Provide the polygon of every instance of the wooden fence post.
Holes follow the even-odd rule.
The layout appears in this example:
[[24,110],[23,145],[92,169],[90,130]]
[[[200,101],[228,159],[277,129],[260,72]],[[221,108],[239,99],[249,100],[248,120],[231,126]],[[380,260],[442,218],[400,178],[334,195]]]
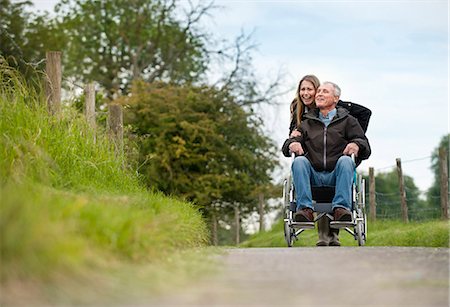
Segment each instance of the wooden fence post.
[[235,231],[236,229],[235,238],[235,243],[237,246],[240,242],[240,214],[239,207],[236,203],[234,207],[235,217]]
[[95,88],[94,83],[90,83],[85,86],[85,102],[84,113],[87,121],[89,125],[92,129],[96,129],[96,125],[95,104]]
[[374,168],[370,166],[369,171],[369,192],[370,210],[370,214],[369,218],[372,222],[376,220],[376,192],[375,183]]
[[110,104],[109,107],[108,126],[109,134],[115,144],[116,154],[121,155],[123,151],[123,114],[121,105],[117,104]]
[[408,211],[406,199],[406,193],[404,183],[403,172],[402,174],[401,160],[402,159],[398,158],[396,160],[398,176],[400,194],[401,202],[401,206],[402,216],[403,222],[408,223]]
[[264,221],[264,195],[261,191],[259,194],[259,202],[258,206],[259,216],[259,232],[263,232],[265,228]]
[[55,115],[59,113],[61,108],[61,88],[62,78],[61,55],[61,51],[50,51],[46,53],[46,90],[47,104],[48,110],[50,114]]
[[218,244],[217,224],[217,218],[215,210],[215,208],[213,205],[212,210],[211,218],[212,226],[212,232],[211,234],[212,238],[212,242],[213,246],[217,246]]
[[440,190],[441,210],[441,215],[443,219],[449,219],[449,201],[448,197],[449,191],[449,186],[448,179],[449,181],[448,172],[448,153],[445,147],[441,147],[439,150],[439,159],[440,181]]

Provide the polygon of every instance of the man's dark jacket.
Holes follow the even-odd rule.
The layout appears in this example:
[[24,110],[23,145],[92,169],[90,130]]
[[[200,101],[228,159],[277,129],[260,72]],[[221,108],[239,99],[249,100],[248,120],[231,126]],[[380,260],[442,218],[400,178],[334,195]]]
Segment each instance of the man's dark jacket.
[[371,153],[370,145],[359,123],[346,109],[338,107],[337,112],[327,128],[319,118],[319,110],[315,109],[305,114],[301,127],[301,136],[287,139],[283,145],[282,149],[284,156],[290,156],[289,149],[289,145],[293,142],[300,142],[303,148],[305,157],[307,157],[316,171],[333,171],[338,160],[343,154],[345,147],[351,142],[355,143],[359,146],[359,150],[357,160],[357,164],[369,157]]
[[[348,110],[350,115],[356,118],[361,126],[364,132],[367,132],[369,121],[372,114],[371,110],[363,106],[349,101],[345,101],[339,100],[336,107],[342,107]],[[291,134],[293,130],[297,128],[297,123],[296,108],[294,108],[289,130],[289,134]]]

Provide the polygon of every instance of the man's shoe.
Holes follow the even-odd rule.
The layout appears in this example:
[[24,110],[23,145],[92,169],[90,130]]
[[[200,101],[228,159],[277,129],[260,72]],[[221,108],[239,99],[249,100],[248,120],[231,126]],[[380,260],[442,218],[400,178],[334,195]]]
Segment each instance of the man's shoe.
[[296,211],[294,218],[295,222],[312,222],[314,221],[313,210],[309,208],[306,208],[302,209]]
[[338,207],[334,211],[334,221],[343,221],[347,222],[347,221],[351,222],[352,220],[352,215],[350,211],[346,209]]

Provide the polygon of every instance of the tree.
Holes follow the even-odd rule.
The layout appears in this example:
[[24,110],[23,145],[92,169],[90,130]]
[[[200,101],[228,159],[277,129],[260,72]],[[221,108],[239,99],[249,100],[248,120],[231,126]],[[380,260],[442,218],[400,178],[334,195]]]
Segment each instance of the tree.
[[140,79],[150,82],[161,80],[179,83],[194,81],[206,70],[206,54],[205,43],[207,38],[205,34],[199,31],[196,27],[201,18],[211,9],[213,5],[201,2],[196,6],[191,6],[181,18],[180,7],[175,0],[139,0],[127,1],[123,0],[95,1],[77,0],[73,1],[64,0],[55,8],[61,19],[59,25],[69,39],[66,54],[67,72],[85,82],[95,80],[107,91],[110,98],[115,94],[123,94],[128,92],[130,84],[134,80]]
[[9,65],[14,67],[24,74],[27,74],[27,70],[32,66],[27,65],[27,61],[33,58],[35,51],[32,49],[27,48],[28,43],[26,36],[28,25],[31,15],[26,8],[32,5],[30,1],[25,1],[13,3],[8,0],[0,0],[0,19],[2,20],[2,24],[0,28],[0,55],[5,58]]
[[254,192],[259,187],[269,185],[271,181],[271,173],[276,165],[276,149],[272,141],[263,133],[261,120],[235,102],[233,96],[228,93],[209,86],[196,86],[188,85],[178,86],[161,83],[148,84],[141,81],[134,84],[130,97],[122,97],[119,101],[127,106],[124,121],[131,126],[134,134],[139,136],[140,160],[141,165],[140,172],[149,186],[162,191],[167,194],[182,197],[197,204],[207,217],[214,211],[222,224],[234,225],[234,206],[238,206],[243,216],[252,212],[257,204],[257,197]]
[[28,79],[36,77],[36,72],[44,70],[45,66],[45,52],[48,50],[60,50],[65,43],[65,37],[59,32],[53,20],[48,21],[44,15],[40,16],[30,12],[29,7],[33,5],[31,1],[12,2],[8,0],[0,0],[0,20],[2,20],[2,24],[0,28],[0,54],[7,62],[11,66],[17,69]]
[[[447,155],[449,152],[449,142],[450,134],[448,134],[443,136],[438,146],[433,150],[431,160],[431,168],[434,174],[434,180],[432,186],[428,189],[427,194],[427,201],[430,207],[440,213],[441,204],[440,189],[440,176],[439,161],[440,163],[439,154],[439,148],[447,148]],[[447,167],[450,169],[448,164]],[[446,160],[449,161],[449,159]]]

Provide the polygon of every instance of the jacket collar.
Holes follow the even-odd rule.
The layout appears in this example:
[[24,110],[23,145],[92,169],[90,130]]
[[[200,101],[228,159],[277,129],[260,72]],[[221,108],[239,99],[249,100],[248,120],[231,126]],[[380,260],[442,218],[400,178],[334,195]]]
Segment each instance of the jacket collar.
[[[348,110],[342,107],[336,106],[336,108],[337,112],[335,117],[333,120],[333,121],[336,119],[348,116],[349,113]],[[319,119],[319,110],[320,109],[316,108],[311,110],[307,113],[305,113],[305,118],[314,119]]]

